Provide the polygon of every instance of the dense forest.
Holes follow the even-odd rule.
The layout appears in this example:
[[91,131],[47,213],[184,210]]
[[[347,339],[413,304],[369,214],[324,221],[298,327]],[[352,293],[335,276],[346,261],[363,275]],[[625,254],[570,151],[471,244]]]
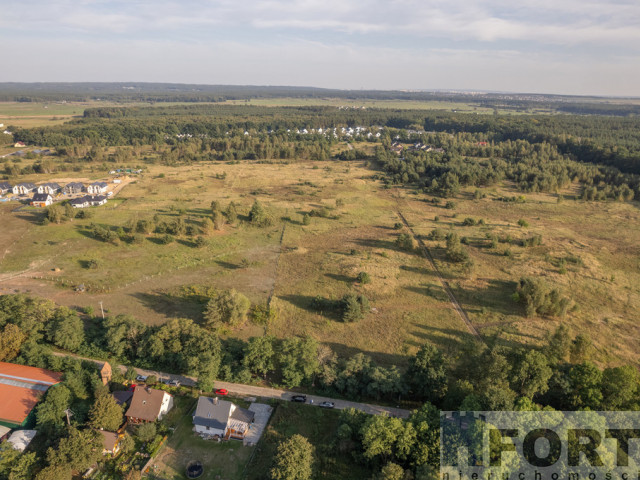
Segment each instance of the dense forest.
[[[197,161],[331,159],[331,146],[343,140],[369,142],[377,145],[376,163],[389,175],[384,180],[393,183],[417,184],[427,192],[444,196],[454,195],[461,186],[488,186],[505,179],[515,182],[522,191],[556,192],[574,182],[582,185],[582,195],[585,200],[615,199],[625,201],[640,197],[640,117],[557,115],[479,115],[437,111],[380,109],[341,109],[333,107],[267,107],[195,104],[163,107],[116,107],[87,109],[83,118],[57,126],[13,130],[15,139],[30,144],[56,147],[63,155],[81,151],[91,162],[105,157],[97,150],[108,147],[136,147],[152,144],[166,164]],[[335,155],[339,159],[364,158],[363,152],[353,151]],[[4,171],[16,173],[8,164]],[[352,133],[345,133],[345,129],[357,129]]]

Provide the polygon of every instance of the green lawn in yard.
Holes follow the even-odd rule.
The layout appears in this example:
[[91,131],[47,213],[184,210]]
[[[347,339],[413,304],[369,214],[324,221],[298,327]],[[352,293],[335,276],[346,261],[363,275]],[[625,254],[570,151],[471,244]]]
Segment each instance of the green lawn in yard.
[[203,463],[204,471],[203,480],[239,480],[243,478],[243,472],[252,452],[255,447],[244,447],[241,441],[216,442],[211,440],[203,440],[193,432],[192,413],[196,400],[188,397],[176,397],[176,406],[173,411],[168,414],[164,421],[169,425],[176,425],[175,431],[169,438],[166,445],[160,452],[155,463],[157,468],[151,470],[159,478],[175,480],[187,478],[185,474],[186,465],[194,459]]

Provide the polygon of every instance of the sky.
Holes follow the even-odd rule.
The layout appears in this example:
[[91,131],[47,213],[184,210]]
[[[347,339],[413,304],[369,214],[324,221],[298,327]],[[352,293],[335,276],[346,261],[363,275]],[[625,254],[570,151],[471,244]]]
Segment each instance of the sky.
[[0,0],[0,47],[4,50],[0,82],[77,81],[120,81],[255,85],[288,85],[351,89],[394,89],[498,91],[590,95],[640,96],[640,0],[234,0],[202,1],[187,0]]

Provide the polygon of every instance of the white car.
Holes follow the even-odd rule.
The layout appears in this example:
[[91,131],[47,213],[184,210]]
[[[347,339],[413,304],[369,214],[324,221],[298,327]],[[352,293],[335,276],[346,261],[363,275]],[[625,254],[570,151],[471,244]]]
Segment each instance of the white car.
[[145,382],[147,380],[148,376],[143,375],[139,375],[136,377],[136,381],[141,382]]

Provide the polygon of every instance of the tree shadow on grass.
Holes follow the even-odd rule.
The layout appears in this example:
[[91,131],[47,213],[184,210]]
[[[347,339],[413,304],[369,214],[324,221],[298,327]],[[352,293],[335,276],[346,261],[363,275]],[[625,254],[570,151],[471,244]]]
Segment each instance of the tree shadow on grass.
[[198,322],[202,321],[203,304],[193,299],[185,298],[173,295],[160,293],[141,293],[132,294],[133,297],[141,301],[145,307],[150,309],[167,317],[171,317],[188,318]]
[[449,301],[449,297],[440,284],[436,285],[424,284],[420,286],[408,286],[403,288],[408,291],[427,296],[434,299],[438,301],[445,302]]
[[470,312],[480,312],[484,309],[507,316],[522,316],[524,312],[522,305],[515,302],[511,296],[516,290],[517,282],[497,279],[490,279],[486,288],[466,289],[460,289],[452,287],[453,292],[463,308]]
[[35,225],[41,225],[44,218],[46,214],[43,212],[37,212],[22,212],[19,214],[15,215],[15,217],[26,221]]
[[323,299],[326,306],[322,308],[316,308],[314,305],[316,297],[305,295],[285,295],[283,296],[278,296],[279,299],[286,301],[298,308],[316,314],[323,316],[326,318],[337,321],[341,321],[336,306],[337,300]]
[[347,283],[352,283],[356,281],[356,279],[352,277],[346,275],[330,273],[326,273],[325,276],[326,277],[339,281]]
[[220,260],[216,260],[215,263],[224,268],[230,270],[237,270],[242,268],[240,265],[227,262]]

